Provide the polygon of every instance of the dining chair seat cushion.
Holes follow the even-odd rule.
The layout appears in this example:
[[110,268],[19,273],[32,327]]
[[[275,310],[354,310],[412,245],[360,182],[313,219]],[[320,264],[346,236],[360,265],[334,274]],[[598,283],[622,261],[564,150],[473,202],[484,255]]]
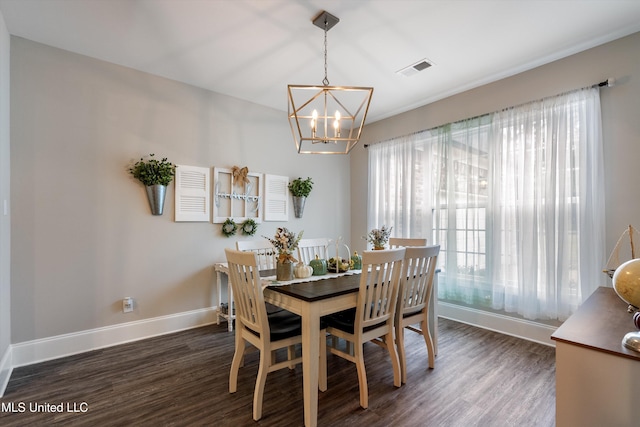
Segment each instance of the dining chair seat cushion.
[[405,318],[413,316],[421,312],[423,308],[419,307],[415,309],[408,312],[406,312],[402,314],[403,318]]
[[[281,310],[267,315],[269,324],[270,334],[270,341],[276,341],[296,336],[302,334],[301,321],[301,317],[286,310]],[[248,331],[257,336],[259,336],[259,334],[247,327]]]
[[267,303],[265,302],[267,314],[271,314],[285,310],[285,309],[282,308],[269,303]]
[[[350,334],[353,334],[355,330],[355,321],[356,309],[352,308],[340,312],[325,316],[322,318],[328,327],[332,327],[343,331]],[[363,331],[366,332],[376,328],[385,323],[384,321],[378,324],[369,326],[364,328]]]

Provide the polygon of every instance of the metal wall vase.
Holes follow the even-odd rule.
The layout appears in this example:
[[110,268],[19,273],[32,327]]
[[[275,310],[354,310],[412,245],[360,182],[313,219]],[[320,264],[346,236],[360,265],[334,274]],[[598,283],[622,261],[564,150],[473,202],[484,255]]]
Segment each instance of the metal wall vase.
[[153,185],[149,186],[146,186],[146,190],[149,203],[151,209],[152,215],[162,215],[166,193],[167,186],[161,185]]
[[292,196],[293,201],[293,205],[295,218],[302,218],[306,199],[306,197],[296,196]]

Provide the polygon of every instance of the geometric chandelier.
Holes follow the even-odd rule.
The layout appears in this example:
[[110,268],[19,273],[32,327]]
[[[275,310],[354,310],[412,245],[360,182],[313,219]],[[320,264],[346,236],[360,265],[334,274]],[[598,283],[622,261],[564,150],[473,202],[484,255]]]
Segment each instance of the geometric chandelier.
[[339,22],[338,18],[323,10],[313,21],[313,24],[324,30],[324,78],[322,86],[314,85],[288,85],[288,117],[298,153],[323,154],[348,154],[357,143],[360,138],[374,88],[364,87],[330,86],[327,76],[327,31]]

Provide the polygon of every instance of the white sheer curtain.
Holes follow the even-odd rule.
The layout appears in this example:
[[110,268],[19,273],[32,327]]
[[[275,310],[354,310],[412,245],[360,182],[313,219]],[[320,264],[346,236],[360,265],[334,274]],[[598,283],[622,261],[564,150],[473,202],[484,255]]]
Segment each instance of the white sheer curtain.
[[599,89],[585,89],[374,145],[369,147],[369,226],[394,225],[394,234],[403,237],[430,236],[429,241],[441,244],[439,298],[488,309],[503,310],[530,319],[566,319],[600,283],[601,269],[606,261],[604,253],[604,189]]
[[369,195],[368,224],[373,228],[379,228],[384,225],[388,227],[393,227],[392,236],[397,237],[430,237],[431,229],[430,212],[424,202],[430,192],[429,183],[425,176],[423,166],[426,159],[424,150],[417,134],[397,138],[384,144],[377,144],[370,147],[369,156],[369,176],[375,175],[377,179],[369,181]]
[[495,113],[492,122],[492,178],[494,182],[489,215],[494,230],[500,230],[500,239],[495,240],[493,267],[493,307],[519,313],[526,318],[566,319],[577,307],[601,282],[604,253],[604,184],[599,89],[586,89]]

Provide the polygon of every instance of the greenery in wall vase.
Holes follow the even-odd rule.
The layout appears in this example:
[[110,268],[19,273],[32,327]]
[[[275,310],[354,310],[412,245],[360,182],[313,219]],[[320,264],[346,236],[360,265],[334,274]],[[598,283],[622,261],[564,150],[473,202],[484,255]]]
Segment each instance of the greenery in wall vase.
[[166,188],[174,178],[176,166],[165,158],[158,160],[151,153],[148,160],[142,158],[129,168],[129,172],[145,186],[150,207],[153,215],[162,215],[166,193]]
[[165,158],[158,160],[151,153],[148,160],[142,158],[133,165],[129,170],[132,175],[146,186],[157,185],[162,185],[166,186],[171,183],[175,175],[175,170],[176,166]]
[[290,182],[288,187],[294,197],[308,197],[313,187],[313,182],[311,178],[303,179],[300,177]]
[[305,202],[313,187],[313,182],[311,178],[303,179],[300,177],[290,182],[288,187],[293,197],[294,214],[296,218],[301,218],[303,214]]

